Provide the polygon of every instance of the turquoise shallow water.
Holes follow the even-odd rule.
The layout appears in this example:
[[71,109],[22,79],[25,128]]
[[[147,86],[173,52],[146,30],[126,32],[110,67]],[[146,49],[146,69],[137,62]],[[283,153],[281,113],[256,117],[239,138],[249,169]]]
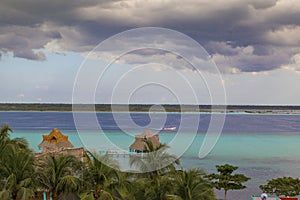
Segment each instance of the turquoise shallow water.
[[[215,146],[208,156],[203,159],[198,158],[199,149],[203,141],[204,134],[199,133],[195,138],[193,143],[181,158],[182,164],[185,168],[202,168],[208,173],[215,172],[215,165],[220,165],[225,163],[229,163],[240,167],[238,172],[244,173],[252,179],[247,183],[248,189],[238,192],[229,192],[230,199],[244,199],[252,194],[258,194],[261,192],[258,188],[259,184],[264,184],[266,180],[277,177],[286,176],[298,177],[300,170],[300,152],[299,148],[300,140],[300,136],[296,133],[275,134],[253,133],[245,134],[227,133],[223,133]],[[85,146],[89,149],[97,148],[103,150],[112,150],[111,146],[104,142],[103,138],[106,137],[115,144],[122,149],[127,150],[130,144],[134,141],[133,137],[118,131],[107,131],[105,135],[101,135],[94,131],[87,131],[81,135],[84,142],[83,144],[78,134],[74,131],[63,130],[63,133],[69,136],[69,140],[77,147]],[[18,130],[12,134],[12,137],[24,137],[29,140],[30,145],[35,151],[39,151],[37,146],[42,140],[42,134],[47,134],[51,131],[24,130],[26,131]],[[161,133],[160,138],[161,142],[168,143],[175,137],[181,137],[180,140],[184,140],[188,137],[192,137],[193,134],[186,133],[178,136],[174,133]],[[171,149],[178,147],[171,146]]]

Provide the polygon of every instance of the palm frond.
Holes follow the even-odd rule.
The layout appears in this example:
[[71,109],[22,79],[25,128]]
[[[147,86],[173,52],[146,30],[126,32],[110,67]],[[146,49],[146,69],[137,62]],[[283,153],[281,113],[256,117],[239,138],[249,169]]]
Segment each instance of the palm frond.
[[113,196],[108,192],[104,191],[101,191],[101,192],[99,200],[113,200]]
[[34,195],[34,190],[30,188],[22,187],[21,187],[18,192],[17,195],[18,199],[23,200],[30,200]]
[[2,141],[8,139],[10,135],[9,133],[11,132],[12,133],[13,131],[8,124],[3,124],[5,125],[2,125],[0,132],[0,141]]
[[60,191],[63,191],[67,193],[72,192],[74,192],[78,190],[80,180],[76,177],[74,176],[69,175],[62,177],[57,186]]
[[0,199],[3,200],[11,200],[11,193],[7,190],[3,190],[1,191],[0,192]]

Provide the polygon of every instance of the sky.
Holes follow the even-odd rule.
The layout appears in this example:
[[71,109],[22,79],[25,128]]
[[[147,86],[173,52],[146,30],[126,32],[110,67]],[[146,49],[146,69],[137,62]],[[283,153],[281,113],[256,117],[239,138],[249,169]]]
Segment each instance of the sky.
[[[0,103],[70,103],[74,102],[85,103],[136,103],[179,104],[282,105],[300,105],[300,2],[296,0],[217,0],[213,1],[207,0],[126,0],[122,1],[88,0],[63,1],[59,0],[0,0]],[[128,49],[126,55],[119,54]]]

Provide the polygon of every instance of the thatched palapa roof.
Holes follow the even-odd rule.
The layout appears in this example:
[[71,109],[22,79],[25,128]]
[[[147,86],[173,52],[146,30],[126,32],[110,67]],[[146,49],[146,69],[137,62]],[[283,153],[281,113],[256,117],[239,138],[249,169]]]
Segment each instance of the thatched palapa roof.
[[159,135],[154,134],[148,129],[146,129],[142,134],[138,135],[135,136],[135,140],[133,144],[129,147],[130,150],[137,151],[143,151],[147,149],[147,145],[145,141],[146,140],[151,142],[154,148],[156,148],[160,146],[159,137]]
[[54,128],[50,133],[49,135],[43,135],[43,140],[38,146],[39,148],[43,148],[43,152],[44,151],[56,149],[70,148],[74,146],[73,145],[68,139],[68,136],[64,135],[56,128]]

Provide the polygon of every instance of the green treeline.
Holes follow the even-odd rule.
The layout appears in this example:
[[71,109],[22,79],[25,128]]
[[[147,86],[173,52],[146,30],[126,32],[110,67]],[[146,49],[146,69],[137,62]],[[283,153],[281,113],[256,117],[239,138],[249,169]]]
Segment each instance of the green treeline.
[[[80,111],[92,111],[94,110],[100,112],[111,112],[112,110],[120,112],[124,111],[128,111],[128,107],[130,112],[148,112],[149,110],[158,112],[162,111],[173,112],[215,112],[224,111],[225,107],[227,112],[255,112],[262,113],[260,112],[284,111],[300,111],[300,106],[275,106],[253,105],[226,105],[228,106],[216,105],[213,106],[209,105],[172,105],[166,104],[161,106],[157,106],[148,104],[132,104],[128,105],[118,104],[113,105],[107,104],[98,104],[94,105],[88,104],[78,104],[74,106],[75,110]],[[0,111],[72,111],[72,104],[67,104],[33,103],[0,103]]]

